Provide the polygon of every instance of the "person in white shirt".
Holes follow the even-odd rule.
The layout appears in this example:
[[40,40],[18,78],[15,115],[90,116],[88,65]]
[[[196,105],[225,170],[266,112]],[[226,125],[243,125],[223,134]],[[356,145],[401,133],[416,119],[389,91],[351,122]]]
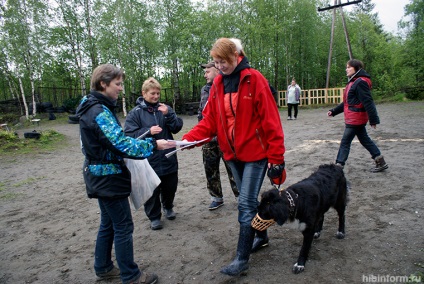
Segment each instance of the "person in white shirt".
[[[298,111],[298,106],[300,102],[300,98],[301,90],[298,84],[297,85],[295,79],[292,79],[291,86],[290,84],[287,88],[287,96],[288,116],[288,120],[295,120],[297,119]],[[292,116],[292,108],[294,108],[294,116]]]

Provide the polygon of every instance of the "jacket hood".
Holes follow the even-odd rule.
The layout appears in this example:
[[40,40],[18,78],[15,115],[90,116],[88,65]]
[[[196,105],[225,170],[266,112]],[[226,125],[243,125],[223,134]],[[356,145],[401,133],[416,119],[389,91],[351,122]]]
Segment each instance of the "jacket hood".
[[79,116],[83,115],[89,109],[94,105],[99,104],[101,104],[107,106],[110,110],[114,109],[116,105],[116,101],[112,101],[106,97],[102,94],[96,91],[92,91],[87,95],[82,98],[80,104],[77,109],[76,111],[76,115]]
[[225,93],[230,93],[237,92],[240,80],[240,75],[242,70],[250,68],[247,57],[243,57],[239,64],[237,65],[235,69],[232,73],[228,75],[223,75],[222,73],[223,79],[224,89]]
[[370,76],[365,70],[361,69],[360,70],[356,72],[353,76],[349,77],[348,78],[348,82],[350,82],[350,81],[359,77],[363,77],[370,78]]
[[150,103],[144,100],[144,98],[140,96],[136,101],[136,105],[141,108],[143,109],[152,108],[156,111],[159,106],[159,102],[157,103]]
[[136,105],[140,105],[144,102],[144,98],[141,96],[139,97],[138,97],[136,101]]
[[234,76],[232,75],[236,74],[240,73],[240,71],[247,68],[251,68],[251,66],[249,64],[248,59],[245,55],[240,62],[236,67],[232,73],[228,75],[225,75],[221,73],[225,79],[225,77]]

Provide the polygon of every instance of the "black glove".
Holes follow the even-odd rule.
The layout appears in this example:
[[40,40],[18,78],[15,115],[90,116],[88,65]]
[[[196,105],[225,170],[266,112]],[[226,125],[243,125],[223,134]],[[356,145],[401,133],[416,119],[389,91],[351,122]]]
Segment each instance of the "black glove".
[[283,171],[285,168],[285,164],[284,162],[281,164],[275,164],[271,166],[272,167],[268,169],[267,176],[272,179],[274,179],[280,177],[282,175]]

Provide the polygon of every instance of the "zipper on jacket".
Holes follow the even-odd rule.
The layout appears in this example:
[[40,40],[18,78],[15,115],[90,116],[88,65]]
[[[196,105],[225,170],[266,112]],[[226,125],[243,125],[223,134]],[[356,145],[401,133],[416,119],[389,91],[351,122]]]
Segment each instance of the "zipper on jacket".
[[256,129],[256,133],[259,141],[263,150],[265,150],[265,148],[259,133],[258,129]]
[[218,107],[220,120],[221,121],[222,129],[224,129],[225,136],[228,144],[233,154],[235,159],[237,159],[236,152],[235,154],[235,150],[231,144],[228,137],[227,131],[225,131],[225,128],[223,122],[225,118],[225,114],[223,117],[220,101],[218,95],[218,89],[215,83],[213,83],[213,85],[216,91],[215,92],[215,96],[217,100]]

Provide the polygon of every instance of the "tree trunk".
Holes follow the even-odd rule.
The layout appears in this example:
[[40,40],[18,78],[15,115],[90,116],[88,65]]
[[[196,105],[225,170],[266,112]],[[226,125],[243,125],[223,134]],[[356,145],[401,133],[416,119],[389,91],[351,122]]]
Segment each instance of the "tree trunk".
[[128,116],[127,115],[126,104],[126,96],[125,87],[126,86],[122,85],[123,86],[122,97],[122,108],[124,117]]
[[33,105],[33,116],[36,116],[37,111],[36,106],[35,93],[34,80],[32,79],[30,80],[31,86],[32,101]]
[[91,29],[91,20],[90,11],[89,0],[85,0],[84,2],[85,8],[85,12],[87,28],[88,43],[89,47],[88,47],[91,60],[93,69],[98,66],[97,55],[96,48],[93,39],[93,37]]
[[21,91],[23,103],[24,104],[25,112],[26,119],[29,120],[29,113],[28,108],[25,97],[24,90],[22,82],[21,77],[18,78]]

